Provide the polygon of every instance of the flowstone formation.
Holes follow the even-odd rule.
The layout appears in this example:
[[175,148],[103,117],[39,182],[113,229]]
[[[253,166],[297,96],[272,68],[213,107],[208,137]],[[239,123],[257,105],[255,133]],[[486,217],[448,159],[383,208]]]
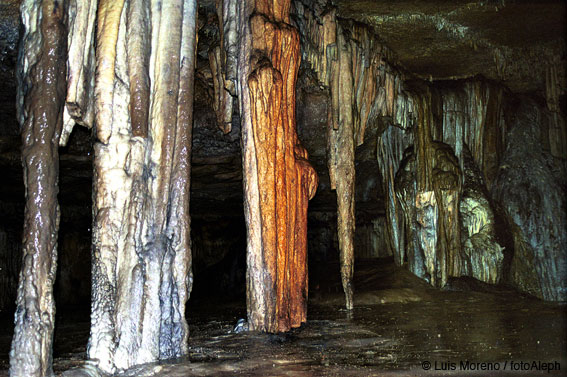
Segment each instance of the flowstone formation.
[[458,166],[458,162],[450,147],[442,143],[433,141],[431,134],[434,118],[431,110],[433,105],[430,91],[426,90],[417,94],[417,124],[414,130],[415,145],[402,163],[395,180],[395,191],[404,213],[404,223],[406,242],[406,253],[410,269],[417,275],[425,279],[434,286],[443,287],[447,282],[449,276],[457,276],[461,262],[460,245],[459,212],[458,208],[461,192],[461,172]]
[[[504,249],[495,232],[494,210],[485,183],[494,180],[504,138],[502,112],[502,90],[479,81],[470,81],[461,86],[423,88],[423,84],[406,84],[407,89],[411,89],[411,109],[415,109],[415,121],[388,126],[379,138],[378,155],[382,172],[386,178],[384,183],[387,195],[388,231],[396,262],[401,265],[407,264],[409,270],[438,287],[444,287],[450,277],[471,276],[485,282],[494,284],[500,282],[503,274]],[[413,111],[405,118],[410,120],[414,118]],[[392,183],[392,176],[396,169],[395,178]]]
[[23,152],[28,187],[24,249],[25,253],[11,362],[11,374],[15,376],[42,376],[51,374],[51,344],[54,311],[52,288],[56,267],[56,246],[59,217],[57,203],[58,145],[65,145],[75,123],[94,128],[96,137],[94,167],[94,181],[91,332],[87,355],[101,371],[111,373],[139,364],[186,354],[188,330],[185,318],[185,306],[192,284],[190,238],[189,198],[193,89],[196,41],[196,1],[34,1],[22,3],[24,36],[19,63],[19,110],[24,146]]
[[[231,72],[237,71],[236,90],[239,97],[241,119],[245,217],[248,231],[247,244],[247,300],[249,329],[272,332],[286,331],[306,321],[307,307],[307,204],[315,193],[318,182],[317,174],[307,160],[307,153],[298,140],[295,125],[295,91],[300,55],[299,35],[297,29],[290,25],[290,1],[274,0],[263,0],[239,2],[227,0],[217,6],[222,8],[223,44],[225,60],[221,62],[228,79],[233,78]],[[233,48],[234,35],[238,35],[238,49]],[[228,10],[237,10],[237,23],[232,18],[236,14]]]

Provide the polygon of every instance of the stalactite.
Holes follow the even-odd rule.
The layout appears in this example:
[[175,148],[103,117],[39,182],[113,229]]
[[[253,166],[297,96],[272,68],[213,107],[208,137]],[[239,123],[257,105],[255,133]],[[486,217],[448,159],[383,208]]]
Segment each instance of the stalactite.
[[332,65],[333,69],[331,87],[335,89],[331,93],[332,97],[327,135],[329,160],[328,165],[332,180],[331,185],[337,191],[338,225],[338,234],[340,254],[342,284],[345,295],[347,309],[354,309],[352,280],[354,272],[354,243],[355,219],[355,203],[354,196],[355,192],[354,139],[354,119],[353,109],[354,103],[352,65],[352,47],[345,39],[339,28],[336,50],[337,62]]
[[10,355],[10,376],[52,376],[52,347],[55,313],[53,290],[57,264],[57,240],[59,224],[58,188],[59,160],[58,150],[63,123],[63,110],[65,99],[65,65],[67,42],[66,8],[64,3],[53,1],[37,1],[30,0],[22,2],[21,11],[24,29],[18,61],[18,117],[21,125],[23,162],[26,202],[23,235],[23,261],[19,279],[14,333]]
[[237,95],[236,91],[238,48],[237,20],[238,10],[236,1],[220,0],[216,0],[216,5],[220,34],[220,45],[213,48],[209,53],[209,63],[213,78],[214,90],[214,98],[213,107],[216,113],[218,126],[225,134],[230,132],[231,128],[233,104],[233,96]]
[[439,88],[442,101],[442,127],[433,135],[434,139],[444,142],[452,146],[463,170],[464,162],[463,152],[465,145],[469,148],[476,163],[489,189],[497,173],[499,162],[504,152],[506,129],[503,112],[503,102],[504,90],[498,86],[478,80],[464,82],[460,87]]
[[193,87],[196,40],[196,1],[142,1],[132,0],[122,7],[116,2],[101,2],[99,6],[97,36],[97,68],[95,82],[96,128],[99,141],[95,146],[94,187],[92,318],[88,354],[105,373],[126,369],[133,365],[184,355],[187,351],[188,328],[184,318],[185,306],[192,284],[190,244],[189,194]]
[[307,153],[300,144],[295,129],[295,87],[299,65],[299,34],[289,23],[289,0],[241,2],[239,10],[239,33],[240,37],[238,89],[242,121],[242,139],[246,222],[248,229],[248,242],[247,299],[249,324],[251,329],[273,332],[284,331],[300,326],[306,320],[307,296],[307,202],[315,193],[317,186],[317,175],[307,160]]
[[82,1],[68,0],[68,18],[69,30],[68,34],[67,87],[66,104],[63,115],[63,127],[60,142],[61,146],[66,144],[75,124],[76,123],[91,129],[94,121],[94,72],[95,68],[94,37],[94,31],[97,8],[97,1],[93,0]]
[[218,46],[209,52],[209,62],[212,74],[214,91],[214,97],[213,108],[215,111],[217,118],[217,123],[219,127],[225,134],[229,133],[231,129],[232,113],[232,103],[233,99],[229,92],[225,89],[225,81],[222,67],[223,67],[221,59],[221,48]]
[[309,63],[317,75],[320,84],[329,87],[331,95],[331,104],[328,117],[328,164],[331,188],[337,190],[339,244],[341,264],[341,274],[346,300],[346,308],[353,309],[353,290],[352,283],[354,256],[355,211],[354,190],[355,177],[354,148],[364,142],[365,130],[379,115],[403,118],[395,106],[401,87],[400,74],[385,62],[393,57],[386,47],[381,45],[368,27],[351,22],[336,20],[336,9],[323,7],[318,4],[308,4],[301,2],[295,2],[296,17],[302,34],[302,52],[303,60]]

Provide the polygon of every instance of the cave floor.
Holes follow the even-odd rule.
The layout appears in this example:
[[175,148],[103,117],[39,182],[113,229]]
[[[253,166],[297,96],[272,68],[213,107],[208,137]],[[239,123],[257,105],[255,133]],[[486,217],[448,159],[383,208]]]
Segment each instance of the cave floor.
[[[261,376],[388,376],[479,375],[538,375],[536,370],[518,371],[521,362],[558,362],[561,369],[549,375],[565,375],[567,368],[566,318],[567,308],[565,304],[547,303],[515,292],[503,287],[489,287],[472,280],[453,281],[450,289],[441,291],[433,289],[404,270],[394,266],[391,261],[363,261],[356,265],[355,281],[357,292],[354,311],[350,314],[341,308],[342,298],[338,279],[322,279],[333,269],[338,273],[337,265],[321,265],[310,270],[311,287],[308,323],[286,334],[269,335],[250,332],[237,334],[231,332],[237,320],[245,316],[244,302],[236,302],[223,298],[189,301],[190,353],[187,358],[139,367],[119,375],[124,376],[230,376],[234,375]],[[88,336],[88,318],[78,312],[61,314],[56,329],[54,351],[54,370],[58,372],[80,365],[85,356],[85,346]],[[0,375],[7,375],[10,331],[0,334]],[[462,369],[467,363],[489,363],[486,367],[500,367],[500,371],[467,371]],[[11,324],[6,317],[0,326],[11,329]],[[425,361],[431,363],[431,370],[424,370]]]

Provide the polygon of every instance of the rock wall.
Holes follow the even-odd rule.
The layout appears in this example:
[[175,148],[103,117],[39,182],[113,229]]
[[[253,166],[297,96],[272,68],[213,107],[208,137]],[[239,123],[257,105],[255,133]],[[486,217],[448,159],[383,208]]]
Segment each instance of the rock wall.
[[491,192],[492,196],[501,204],[505,211],[513,238],[514,255],[511,263],[510,282],[521,290],[547,300],[566,300],[567,250],[567,210],[565,191],[567,180],[565,159],[554,157],[552,153],[544,148],[549,136],[545,130],[549,130],[546,124],[556,122],[554,118],[558,114],[550,114],[531,100],[523,98],[510,109],[509,131],[506,136],[507,142]]

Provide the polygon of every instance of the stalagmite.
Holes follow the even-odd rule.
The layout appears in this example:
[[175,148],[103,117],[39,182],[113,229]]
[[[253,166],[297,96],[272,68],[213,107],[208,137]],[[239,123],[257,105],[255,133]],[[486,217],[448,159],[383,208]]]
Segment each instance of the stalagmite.
[[190,243],[189,194],[193,85],[196,39],[196,1],[152,1],[132,0],[121,6],[119,2],[105,1],[99,3],[97,38],[97,66],[95,82],[96,132],[99,142],[95,145],[92,316],[88,355],[106,373],[128,368],[132,365],[186,355],[188,331],[184,316],[186,303],[192,284]]
[[14,335],[10,355],[10,376],[52,376],[52,346],[55,311],[53,291],[57,262],[57,239],[59,224],[58,188],[59,160],[58,150],[63,122],[63,109],[65,98],[65,63],[67,43],[66,39],[67,27],[65,23],[65,4],[57,1],[41,1],[27,0],[22,3],[21,10],[24,32],[18,60],[18,116],[21,126],[26,205],[25,210],[23,249],[23,261],[19,279]]
[[498,243],[496,233],[495,215],[488,191],[483,182],[482,177],[466,144],[463,151],[463,173],[464,177],[463,190],[459,207],[461,227],[461,242],[463,250],[463,259],[458,274],[462,275],[471,276],[481,281],[492,284],[497,284],[502,280],[503,272],[504,248]]
[[[247,300],[249,325],[250,329],[272,332],[286,331],[306,321],[307,297],[307,202],[315,193],[318,181],[315,171],[307,161],[307,153],[298,140],[295,127],[295,88],[299,64],[299,34],[289,23],[290,0],[260,0],[240,2],[238,27],[240,36],[238,86],[242,124],[242,139],[245,201],[245,216],[248,229],[247,262]],[[232,6],[225,2],[225,7]]]

